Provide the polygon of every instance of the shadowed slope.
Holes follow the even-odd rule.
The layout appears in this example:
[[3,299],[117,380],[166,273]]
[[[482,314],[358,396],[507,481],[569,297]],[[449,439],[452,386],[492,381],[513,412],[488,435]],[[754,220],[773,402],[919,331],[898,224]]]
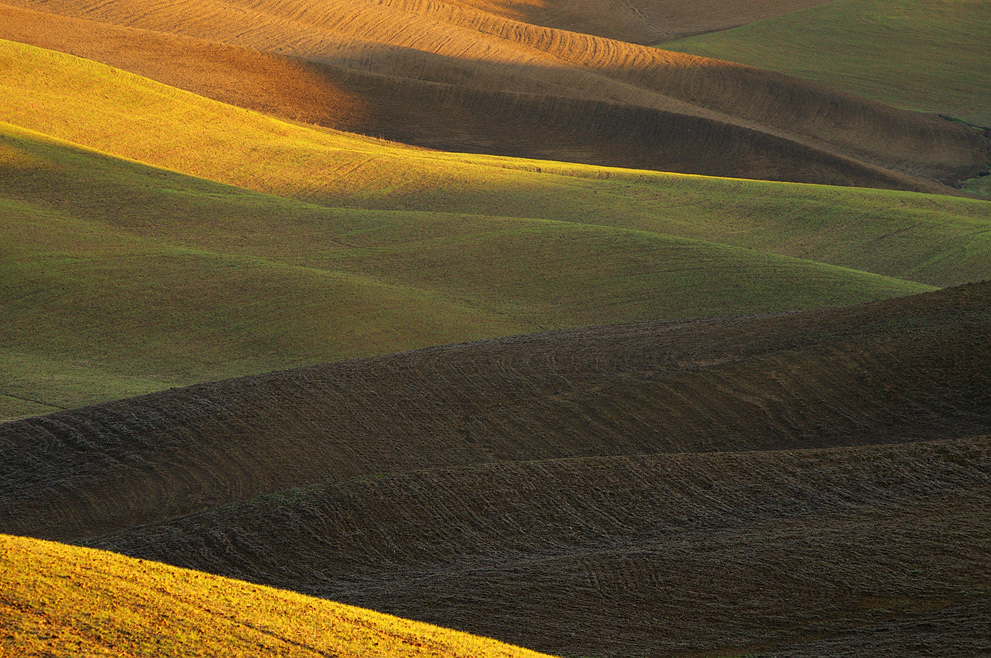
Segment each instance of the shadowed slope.
[[92,550],[9,536],[0,536],[0,649],[13,655],[78,656],[174,656],[179,655],[393,657],[445,657],[538,658],[538,654],[489,640],[313,598]]
[[0,531],[57,538],[77,538],[159,520],[293,486],[385,473],[497,461],[664,452],[768,449],[844,445],[976,434],[990,430],[989,283],[851,308],[782,316],[606,327],[439,348],[215,383],[1,425]]
[[928,618],[946,620],[941,640],[969,654],[989,645],[991,631],[973,623],[973,615],[989,609],[991,588],[991,441],[987,438],[825,450],[647,456],[502,464],[468,469],[432,471],[290,491],[97,540],[93,543],[131,554],[277,585],[496,637],[563,655],[749,654],[782,646],[795,650],[812,639],[832,652],[862,646],[887,625],[891,649],[912,649],[929,634],[911,626]]
[[[247,106],[284,107],[278,114],[439,148],[743,177],[931,190],[938,189],[917,176],[950,182],[971,177],[987,165],[988,141],[964,126],[895,110],[777,74],[507,20],[462,7],[432,2],[353,3],[331,0],[318,4],[273,3],[241,8],[236,2],[150,5],[144,0],[125,0],[83,7],[66,0],[44,8],[97,21],[171,33],[301,58],[321,68],[283,61],[282,68],[299,70],[289,92],[270,91],[263,102],[242,96]],[[182,51],[191,42],[132,32],[115,40],[134,38],[146,48],[124,58],[107,49],[82,22],[64,23],[71,37],[45,32],[29,14],[8,17],[11,36],[109,61],[155,77],[170,48]],[[342,95],[346,102],[327,105],[326,117],[293,109],[292,97]],[[209,95],[213,86],[200,71],[187,76],[171,71],[167,80]],[[196,47],[217,71],[234,68],[230,51],[203,44]],[[237,72],[258,78],[249,87],[262,90],[270,65]],[[218,95],[234,101],[228,89]]]

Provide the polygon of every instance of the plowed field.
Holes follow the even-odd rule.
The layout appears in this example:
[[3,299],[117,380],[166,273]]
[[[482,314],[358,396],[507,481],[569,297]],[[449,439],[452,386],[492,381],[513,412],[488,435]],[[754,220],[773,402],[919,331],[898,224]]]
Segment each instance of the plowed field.
[[991,475],[987,434],[991,431],[991,286],[985,282],[861,306],[791,314],[598,327],[464,344],[218,382],[0,425],[0,531],[71,541],[355,604],[563,655],[708,655],[724,653],[847,654],[876,650],[981,653],[991,640],[980,621],[991,597]]
[[92,543],[126,553],[281,586],[490,636],[561,655],[731,655],[764,651],[850,653],[880,644],[889,650],[912,651],[921,644],[945,655],[950,647],[974,655],[987,649],[991,636],[975,622],[991,606],[991,460],[991,440],[984,438],[844,449],[675,455],[534,462],[371,479],[289,492],[97,540]]
[[[0,554],[0,655],[529,656],[532,649],[569,657],[782,655],[991,655],[991,203],[969,197],[991,162],[988,131],[965,122],[981,115],[984,26],[983,0],[962,0],[930,22],[918,16],[923,2],[642,0],[0,0],[0,421],[0,456],[0,534]],[[898,109],[782,73],[639,45],[691,34],[704,41],[746,33],[801,52],[834,74],[871,70],[861,45],[883,45],[886,84],[908,69],[926,72],[900,88],[936,94],[967,120],[908,111],[935,108],[874,95]],[[808,19],[850,48],[805,37]],[[915,46],[937,53],[919,64]]]
[[989,432],[989,284],[974,285],[849,309],[767,317],[615,326],[433,349],[208,384],[0,425],[0,447],[5,455],[0,530],[58,539],[74,539],[160,520],[294,486],[430,468],[565,457],[701,451],[790,449],[957,437]]

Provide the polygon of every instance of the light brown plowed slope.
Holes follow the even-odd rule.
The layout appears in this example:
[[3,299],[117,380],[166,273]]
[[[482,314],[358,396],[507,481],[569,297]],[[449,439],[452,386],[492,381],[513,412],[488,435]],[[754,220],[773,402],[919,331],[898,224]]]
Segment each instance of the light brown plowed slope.
[[626,325],[550,333],[432,349],[207,384],[0,425],[0,532],[71,540],[155,521],[294,486],[385,473],[513,460],[671,452],[797,448],[964,436],[991,431],[991,283],[977,284],[863,306],[781,316]]
[[[148,0],[132,0],[87,4],[79,0],[10,0],[11,4],[55,12],[50,19],[6,5],[0,23],[0,36],[90,57],[226,101],[324,125],[432,147],[729,176],[933,190],[920,176],[949,182],[972,176],[988,164],[988,141],[969,128],[939,119],[892,109],[782,75],[504,19],[469,8],[442,3],[399,0],[382,3],[329,0],[313,3],[226,0],[153,4]],[[244,49],[291,56],[309,63],[261,57]],[[243,91],[219,80],[247,78]],[[287,85],[269,84],[279,75],[292,81]],[[83,17],[86,21],[69,21],[61,16]],[[153,34],[120,26],[168,33]]]
[[[813,649],[825,640],[830,653],[885,639],[892,649],[911,650],[928,635],[911,622],[945,620],[936,653],[963,655],[991,648],[991,627],[974,625],[972,617],[990,609],[991,577],[991,439],[985,438],[824,450],[641,456],[501,464],[471,469],[432,471],[293,491],[100,539],[93,544],[133,555],[294,589],[490,636],[561,655],[665,655],[711,651],[748,653],[761,648]],[[885,622],[903,627],[885,633]]]

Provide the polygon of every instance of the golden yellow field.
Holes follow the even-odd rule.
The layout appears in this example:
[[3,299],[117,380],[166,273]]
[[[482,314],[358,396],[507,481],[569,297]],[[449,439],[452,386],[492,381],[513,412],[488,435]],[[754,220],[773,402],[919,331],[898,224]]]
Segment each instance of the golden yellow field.
[[793,78],[736,65],[508,19],[468,6],[420,1],[208,2],[197,0],[164,4],[141,0],[107,2],[8,0],[0,36],[93,58],[221,100],[335,128],[441,149],[724,176],[935,191],[943,184],[973,177],[988,161],[988,142],[966,127],[934,117],[899,111]]
[[0,534],[0,653],[6,656],[111,656],[116,657],[209,655],[216,656],[290,656],[391,657],[537,658],[540,654],[490,640],[314,598],[101,551]]

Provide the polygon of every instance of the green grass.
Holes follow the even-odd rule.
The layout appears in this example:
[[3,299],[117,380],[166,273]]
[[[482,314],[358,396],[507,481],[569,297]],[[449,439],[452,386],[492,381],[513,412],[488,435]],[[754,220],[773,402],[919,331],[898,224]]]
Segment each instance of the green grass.
[[[790,310],[860,302],[991,277],[991,203],[899,192],[721,179],[426,151],[278,121],[205,99],[85,60],[0,41],[1,118],[28,127],[0,123],[0,316],[4,329],[0,418],[68,407],[179,385],[291,366],[543,329],[623,321]],[[130,161],[128,157],[224,181],[220,183]],[[67,144],[69,138],[105,153]]]
[[[991,276],[991,259],[979,257],[988,252],[976,235],[991,216],[991,205],[981,202],[907,193],[711,178],[539,161],[427,151],[284,122],[199,97],[86,60],[0,40],[0,62],[6,67],[0,86],[6,102],[0,107],[0,120],[112,154],[196,176],[331,207],[390,211],[448,213],[444,227],[428,229],[449,231],[466,216],[543,219],[612,226],[740,246],[940,286]],[[399,215],[382,215],[374,239],[415,240],[425,231],[419,221],[394,221]],[[89,211],[103,203],[100,194],[71,198],[73,209],[83,203]],[[219,217],[194,228],[206,240],[219,223],[231,224]],[[962,250],[981,252],[973,259],[944,258],[947,253]],[[353,244],[362,245],[361,236],[372,230],[366,225],[355,228]]]
[[73,148],[9,126],[0,132],[8,163],[32,161],[34,168],[2,168],[7,199],[0,201],[0,221],[6,238],[0,246],[0,315],[4,322],[4,393],[64,408],[188,383],[291,366],[556,327],[634,320],[769,311],[856,302],[932,289],[926,285],[743,248],[638,230],[537,219],[328,208],[225,186]]
[[298,594],[99,551],[37,540],[0,535],[0,652],[5,655],[88,656],[280,656],[331,655],[343,657],[419,657],[537,658],[543,655],[492,640]]
[[962,187],[965,190],[974,194],[991,197],[991,176],[985,176],[981,177],[978,177],[965,182]]
[[818,6],[729,30],[658,44],[662,48],[747,64],[810,79],[897,107],[954,116],[979,125],[991,126],[991,29],[991,2],[985,0],[835,0]]

